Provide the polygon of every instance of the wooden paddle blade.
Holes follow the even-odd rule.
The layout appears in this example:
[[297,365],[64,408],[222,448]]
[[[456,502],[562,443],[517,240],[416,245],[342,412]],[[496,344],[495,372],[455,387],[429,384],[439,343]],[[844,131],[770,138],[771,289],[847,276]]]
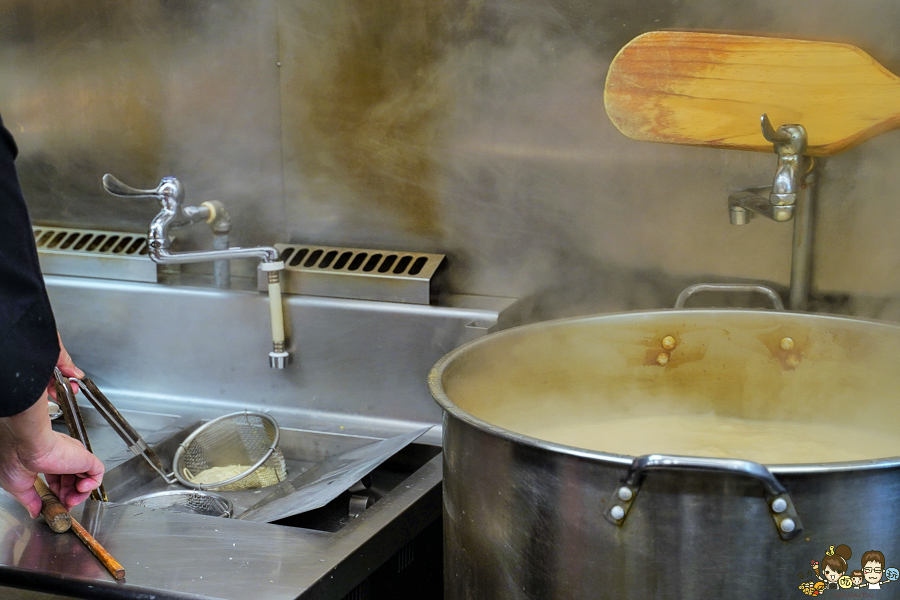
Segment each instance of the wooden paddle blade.
[[658,31],[641,35],[624,46],[610,66],[605,88],[605,107],[615,126],[626,135],[637,140],[772,152],[773,147],[761,134],[760,117],[765,112],[776,127],[783,124],[802,124],[808,132],[808,155],[829,156],[850,148],[878,134],[900,126],[900,80],[860,49],[847,44],[695,32]]

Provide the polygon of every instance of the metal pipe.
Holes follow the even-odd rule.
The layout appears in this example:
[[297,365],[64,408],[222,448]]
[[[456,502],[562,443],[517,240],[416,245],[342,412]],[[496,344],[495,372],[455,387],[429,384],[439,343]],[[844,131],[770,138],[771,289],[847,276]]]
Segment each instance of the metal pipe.
[[[214,277],[216,287],[223,289],[230,289],[230,260],[216,260],[214,263]],[[218,233],[214,232],[213,247],[216,250],[227,250],[229,247],[229,233]]]
[[792,243],[791,272],[789,299],[789,306],[791,310],[804,311],[808,309],[812,272],[812,254],[814,233],[813,229],[815,206],[817,175],[816,163],[814,159],[809,169],[798,192],[794,210],[794,222]]
[[[213,234],[213,249],[218,250],[225,250],[229,248],[229,237],[231,226],[230,215],[220,201],[215,200],[202,203],[201,206],[209,210],[209,216],[206,221]],[[216,260],[214,264],[214,273],[215,285],[221,289],[230,289],[230,262],[226,260]]]

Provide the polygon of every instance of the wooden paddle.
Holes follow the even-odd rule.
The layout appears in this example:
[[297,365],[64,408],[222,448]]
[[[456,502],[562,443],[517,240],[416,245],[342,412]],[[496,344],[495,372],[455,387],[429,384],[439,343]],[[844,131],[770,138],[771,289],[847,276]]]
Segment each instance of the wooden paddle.
[[801,123],[808,132],[808,156],[829,156],[847,150],[876,135],[900,126],[900,79],[858,48],[845,44],[712,33],[660,31],[643,34],[627,44],[612,61],[605,85],[605,106],[612,121],[623,134],[638,140],[771,152],[774,146],[763,138],[760,128],[760,116],[766,112],[774,126]]

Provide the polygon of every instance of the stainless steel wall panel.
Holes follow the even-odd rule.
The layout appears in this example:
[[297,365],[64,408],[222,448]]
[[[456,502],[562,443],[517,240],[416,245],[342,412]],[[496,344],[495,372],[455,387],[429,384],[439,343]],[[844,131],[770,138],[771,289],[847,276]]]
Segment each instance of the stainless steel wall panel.
[[[618,134],[604,113],[602,93],[607,66],[622,44],[651,29],[688,28],[840,41],[857,45],[900,74],[899,7],[893,1],[653,0],[638,3],[574,0],[399,0],[148,2],[1,0],[0,5],[0,108],[23,148],[19,169],[36,219],[79,226],[143,229],[154,212],[150,202],[125,202],[102,195],[98,175],[109,169],[128,181],[150,185],[163,174],[179,175],[191,200],[221,199],[235,216],[234,242],[247,244],[289,242],[447,253],[451,286],[459,292],[526,298],[536,317],[668,305],[685,283],[708,279],[750,278],[787,285],[791,227],[758,221],[740,228],[728,225],[726,203],[729,192],[772,180],[774,155],[638,143]],[[815,290],[854,297],[834,310],[868,310],[900,299],[900,253],[895,250],[900,180],[893,165],[900,156],[900,133],[888,133],[826,162],[821,184],[815,255]],[[185,248],[210,244],[207,231],[186,233]]]
[[454,106],[453,91],[441,74],[441,67],[467,4],[456,0],[420,1],[341,0],[328,2],[290,0],[279,2],[280,45],[282,60],[282,99],[286,198],[291,241],[405,249],[434,250],[442,244],[441,181],[444,144],[441,130]]
[[[284,236],[275,5],[265,1],[172,2],[102,1],[87,3],[72,1],[11,1],[0,3],[0,17],[7,34],[0,38],[0,110],[20,145],[19,171],[34,219],[41,222],[136,231],[145,230],[158,209],[152,200],[124,200],[110,196],[103,189],[99,180],[107,171],[139,186],[153,186],[164,175],[177,175],[185,185],[189,203],[219,198],[235,218],[231,241],[248,245],[269,242]],[[199,229],[179,234],[186,249],[211,244],[209,232]]]

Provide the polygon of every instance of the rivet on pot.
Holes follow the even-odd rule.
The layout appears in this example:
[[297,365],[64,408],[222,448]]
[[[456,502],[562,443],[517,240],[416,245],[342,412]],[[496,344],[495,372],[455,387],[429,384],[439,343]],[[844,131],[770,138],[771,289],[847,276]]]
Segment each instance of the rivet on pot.
[[618,496],[621,500],[626,502],[631,500],[633,497],[633,493],[631,489],[623,486],[618,491]]
[[624,509],[620,506],[614,506],[610,511],[610,515],[614,519],[618,521],[624,518],[625,514]]
[[664,352],[658,355],[656,359],[656,363],[660,366],[666,366],[669,361],[669,354],[668,354]]
[[791,533],[795,528],[795,523],[793,519],[787,518],[780,522],[780,530],[786,533]]
[[782,498],[777,498],[771,502],[771,508],[774,513],[780,513],[784,512],[787,508],[787,502]]
[[662,340],[662,348],[668,351],[674,350],[677,344],[676,340],[673,336],[669,335],[670,336],[665,336]]
[[794,348],[794,342],[792,338],[788,337],[783,337],[780,342],[780,346],[782,350],[789,351]]

